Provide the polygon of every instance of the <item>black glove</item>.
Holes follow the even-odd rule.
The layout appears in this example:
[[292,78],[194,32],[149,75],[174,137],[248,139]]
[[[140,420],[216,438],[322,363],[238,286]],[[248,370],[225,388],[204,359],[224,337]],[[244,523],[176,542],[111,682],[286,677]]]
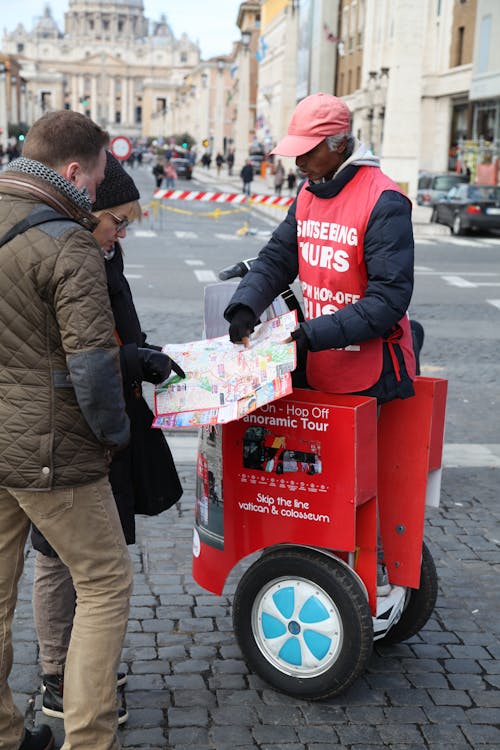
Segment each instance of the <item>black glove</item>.
[[229,338],[232,343],[237,343],[241,342],[243,338],[247,337],[253,332],[257,322],[256,317],[252,310],[248,306],[241,305],[235,311],[230,321],[229,332]]
[[138,348],[138,354],[142,372],[142,379],[148,382],[155,384],[161,383],[169,377],[172,369],[182,378],[185,378],[185,373],[168,355],[151,349],[143,348]]
[[310,343],[308,338],[303,328],[300,326],[290,334],[291,338],[295,341],[296,345],[297,362],[297,366],[302,365],[305,361],[307,353],[310,349]]

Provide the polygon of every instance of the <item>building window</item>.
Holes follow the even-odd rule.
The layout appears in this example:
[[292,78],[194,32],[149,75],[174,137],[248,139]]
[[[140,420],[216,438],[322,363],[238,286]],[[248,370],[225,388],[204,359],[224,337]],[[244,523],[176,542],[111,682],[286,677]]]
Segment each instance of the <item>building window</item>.
[[19,54],[23,52],[24,50],[24,44],[22,43],[18,43],[17,46],[17,53]]
[[186,52],[182,52],[180,56],[180,62],[183,63],[187,63],[188,61],[188,57]]
[[456,66],[459,66],[463,64],[463,54],[464,42],[465,26],[459,26],[457,34],[457,49]]
[[488,15],[481,18],[479,43],[478,64],[478,73],[483,73],[488,71],[489,65],[490,41],[491,39],[491,15]]
[[137,106],[136,109],[136,116],[135,120],[137,124],[140,124],[142,121],[142,106]]
[[359,66],[357,66],[356,73],[356,89],[360,89],[361,87],[361,67]]
[[120,124],[121,122],[121,111],[115,111],[115,124]]
[[156,111],[157,113],[164,112],[166,108],[166,98],[157,98],[156,101]]
[[348,70],[348,74],[347,91],[348,94],[351,93],[352,89],[352,70]]

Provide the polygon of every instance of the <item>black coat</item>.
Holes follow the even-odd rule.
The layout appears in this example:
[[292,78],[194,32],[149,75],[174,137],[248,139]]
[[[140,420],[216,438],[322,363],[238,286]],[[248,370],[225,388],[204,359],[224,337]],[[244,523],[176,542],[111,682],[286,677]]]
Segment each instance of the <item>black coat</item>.
[[[150,430],[153,415],[142,395],[141,386],[142,374],[138,351],[139,346],[160,349],[146,343],[146,335],[142,332],[129,285],[125,276],[121,248],[117,242],[114,256],[105,262],[109,296],[115,321],[116,333],[120,343],[121,366],[126,409],[130,419],[131,439],[128,447],[113,457],[109,472],[109,477],[127,543],[132,545],[135,541],[135,512],[148,512],[142,493],[156,494],[162,507],[168,507],[176,502],[182,495],[182,488],[170,450],[160,430]],[[54,556],[53,550],[37,529],[33,526],[32,539],[33,547],[47,555]]]

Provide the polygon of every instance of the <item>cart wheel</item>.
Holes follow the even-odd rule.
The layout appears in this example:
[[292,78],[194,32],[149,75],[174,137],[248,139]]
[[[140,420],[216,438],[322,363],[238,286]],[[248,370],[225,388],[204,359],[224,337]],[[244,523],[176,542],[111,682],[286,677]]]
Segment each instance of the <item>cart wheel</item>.
[[267,552],[245,572],[237,588],[233,604],[233,625],[241,650],[251,669],[276,689],[299,698],[317,700],[337,695],[347,688],[366,668],[373,647],[373,625],[366,595],[354,574],[342,563],[313,550],[298,548]]
[[377,644],[394,644],[408,639],[420,631],[431,615],[435,606],[438,590],[438,580],[435,565],[431,554],[424,542],[422,550],[422,556],[420,585],[419,589],[408,588],[406,594],[406,600],[402,614],[399,620]]

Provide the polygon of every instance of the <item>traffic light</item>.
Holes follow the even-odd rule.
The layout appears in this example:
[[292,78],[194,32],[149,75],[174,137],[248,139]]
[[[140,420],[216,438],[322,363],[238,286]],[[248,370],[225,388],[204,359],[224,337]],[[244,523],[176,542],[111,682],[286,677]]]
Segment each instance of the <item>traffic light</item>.
[[208,139],[204,139],[202,142],[202,144],[204,147],[208,147],[209,145],[209,141]]
[[19,141],[22,142],[25,140],[25,136],[24,134],[20,134],[18,138]]
[[188,147],[188,143],[187,142],[183,142],[182,144],[182,148],[185,149],[189,148]]
[[88,97],[84,96],[81,96],[79,100],[81,104],[85,107],[87,107],[89,103],[89,101]]

